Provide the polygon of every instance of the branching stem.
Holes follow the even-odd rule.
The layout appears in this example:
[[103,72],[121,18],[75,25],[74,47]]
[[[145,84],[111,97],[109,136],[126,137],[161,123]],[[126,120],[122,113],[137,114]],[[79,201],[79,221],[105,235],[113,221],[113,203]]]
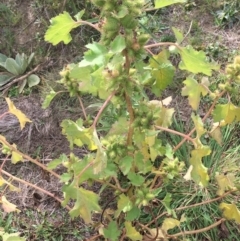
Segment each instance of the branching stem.
[[[26,181],[16,177],[7,172],[3,170],[2,169],[2,173],[9,177],[10,177],[14,180],[24,184],[32,187],[37,190],[42,191],[40,192],[44,193],[53,198],[59,202],[61,203],[64,200],[62,200],[58,197],[57,197],[52,193],[40,187]],[[68,206],[64,207],[69,210],[70,210],[72,209]]]
[[76,22],[84,25],[88,25],[100,32],[101,32],[100,28],[97,27],[97,24],[93,24],[87,21],[82,20],[78,20],[80,21]]
[[[211,199],[198,203],[186,206],[184,206],[174,209],[175,211],[179,211],[187,209],[192,208],[199,206],[208,204],[220,200],[226,196],[234,192],[236,192],[236,190],[232,190],[227,192],[221,196],[217,197],[213,199]],[[157,215],[156,219],[162,218],[160,217],[164,216],[168,214],[168,212],[165,212],[161,213],[158,217]],[[154,220],[153,220],[146,225],[147,227],[154,223]]]
[[37,71],[42,67],[43,63],[40,64],[36,66],[36,67],[24,75],[21,76],[11,81],[7,84],[2,87],[4,88],[1,88],[1,89],[5,88],[3,89],[6,89],[16,83],[25,79],[32,74]]
[[127,93],[126,91],[125,93],[125,98],[130,118],[129,127],[127,139],[127,146],[131,146],[132,144],[132,138],[134,130],[132,123],[134,122],[134,112],[132,106],[131,100],[128,94]]
[[167,132],[181,136],[185,138],[185,139],[191,141],[194,145],[195,143],[195,142],[190,136],[174,130],[167,128],[159,126],[155,126],[156,128]]
[[50,173],[57,178],[60,179],[60,177],[57,173],[53,171],[48,169],[45,165],[36,160],[25,154],[16,149],[15,147],[11,145],[1,136],[0,137],[0,142],[7,146],[13,151],[20,155],[23,158],[30,161],[31,162],[42,168],[44,170]]
[[181,48],[177,43],[167,42],[159,42],[161,43],[156,43],[144,46],[145,50],[146,49],[162,46],[167,46],[172,45],[179,49],[180,51],[181,49]]
[[87,169],[93,165],[95,160],[92,161],[86,165],[76,177],[76,178],[74,179],[79,180],[82,175]]
[[212,229],[216,227],[221,224],[221,223],[225,221],[225,219],[223,218],[218,221],[204,228],[196,230],[188,231],[181,232],[171,235],[166,235],[170,238],[175,238],[181,236],[188,235],[192,235],[194,234],[207,232],[207,231]]
[[78,99],[83,113],[85,120],[87,120],[87,116],[85,108],[82,101],[81,97],[78,95]]
[[[202,120],[203,122],[208,118],[215,106],[219,98],[225,94],[226,92],[224,89],[215,99],[208,111],[205,115]],[[178,150],[185,142],[187,139],[188,138],[193,134],[196,129],[197,128],[193,128],[189,133],[174,149],[174,151]]]
[[116,90],[114,90],[105,101],[101,108],[100,109],[97,115],[94,120],[93,124],[92,125],[92,126],[95,130],[98,121],[102,113],[112,98],[115,94],[116,92]]

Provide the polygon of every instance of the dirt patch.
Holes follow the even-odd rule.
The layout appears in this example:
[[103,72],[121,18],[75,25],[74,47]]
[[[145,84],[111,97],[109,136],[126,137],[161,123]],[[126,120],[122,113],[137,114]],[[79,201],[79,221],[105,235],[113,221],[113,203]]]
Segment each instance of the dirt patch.
[[[21,97],[12,100],[15,104],[17,108],[27,115],[27,116],[32,122],[27,124],[23,130],[20,130],[20,126],[18,121],[16,117],[10,114],[5,116],[0,121],[0,133],[5,136],[7,140],[11,143],[15,143],[21,151],[37,156],[41,154],[47,158],[53,158],[59,155],[60,151],[65,153],[69,152],[68,143],[64,136],[61,133],[61,129],[60,124],[63,119],[70,117],[69,113],[65,111],[60,112],[56,105],[49,108],[45,110],[41,108],[42,101],[39,95],[31,95],[33,96]],[[0,102],[0,113],[3,113],[7,111],[7,105],[5,101]]]

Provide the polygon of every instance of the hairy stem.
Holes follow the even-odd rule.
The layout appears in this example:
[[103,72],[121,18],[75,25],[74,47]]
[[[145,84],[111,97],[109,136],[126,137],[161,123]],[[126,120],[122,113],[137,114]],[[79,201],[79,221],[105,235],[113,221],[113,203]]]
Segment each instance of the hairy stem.
[[146,49],[162,46],[167,46],[172,45],[179,49],[180,51],[181,49],[181,48],[177,43],[167,42],[159,42],[161,43],[156,43],[144,46],[145,50]]
[[122,193],[126,193],[129,189],[130,188],[123,189],[125,188],[122,188],[120,184],[118,179],[114,177],[113,176],[113,180],[115,181],[117,187]]
[[134,130],[133,125],[132,125],[134,121],[134,114],[132,106],[131,100],[128,94],[127,93],[126,91],[125,94],[125,98],[127,105],[127,109],[129,113],[130,118],[129,127],[127,139],[127,146],[132,145],[132,138]]
[[4,165],[5,164],[8,159],[9,161],[8,156],[9,158],[8,154],[3,160],[3,161],[0,167],[0,174],[2,170]]
[[78,99],[83,113],[85,120],[87,120],[87,116],[85,108],[82,101],[81,97],[78,95]]
[[87,163],[89,164],[85,166],[77,176],[75,179],[79,180],[83,173],[89,168],[93,165],[95,160],[91,161],[90,163]]
[[93,128],[96,128],[97,123],[102,113],[112,98],[115,94],[116,92],[116,90],[114,90],[105,101],[101,108],[100,109],[97,115],[94,120],[93,124],[92,125]]
[[159,126],[155,126],[156,128],[167,132],[181,136],[185,138],[185,139],[191,141],[194,145],[195,143],[195,142],[190,136],[174,130]]
[[81,20],[80,21],[76,22],[84,25],[88,25],[100,32],[101,32],[100,28],[97,27],[97,24],[93,24],[87,21]]

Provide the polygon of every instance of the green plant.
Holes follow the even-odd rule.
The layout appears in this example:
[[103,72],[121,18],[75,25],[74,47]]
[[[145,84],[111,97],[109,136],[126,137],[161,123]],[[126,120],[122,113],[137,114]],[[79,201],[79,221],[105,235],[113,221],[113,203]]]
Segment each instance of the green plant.
[[[210,173],[205,162],[209,155],[216,162],[212,146],[209,143],[209,139],[214,140],[220,147],[223,143],[222,128],[240,120],[240,108],[232,103],[231,98],[234,87],[240,80],[240,56],[235,57],[234,62],[226,67],[226,80],[213,91],[208,88],[210,80],[198,77],[204,75],[211,77],[213,70],[219,71],[219,66],[214,63],[209,63],[204,51],[197,51],[191,46],[180,46],[185,37],[178,29],[173,28],[175,42],[163,42],[146,45],[149,35],[139,30],[139,19],[149,8],[149,0],[146,6],[144,0],[91,0],[100,13],[98,23],[94,24],[90,21],[83,20],[84,10],[80,11],[73,19],[68,12],[64,12],[53,18],[44,38],[55,46],[62,41],[67,45],[71,40],[70,30],[82,25],[87,25],[100,32],[101,38],[99,42],[93,42],[86,45],[87,50],[80,62],[68,64],[60,73],[60,82],[71,95],[78,98],[83,112],[83,117],[75,121],[68,119],[61,121],[62,132],[69,141],[71,149],[84,147],[90,151],[81,158],[72,153],[64,154],[50,163],[47,167],[29,156],[17,150],[14,144],[10,144],[1,135],[2,152],[11,157],[13,163],[26,159],[34,163],[60,180],[63,184],[64,200],[38,186],[34,187],[59,201],[68,210],[72,218],[80,216],[85,222],[97,228],[98,234],[92,240],[102,237],[109,240],[165,240],[176,239],[180,236],[196,236],[200,233],[210,232],[214,228],[230,220],[240,223],[240,213],[235,203],[229,203],[227,198],[239,190],[233,179],[229,180],[223,173]],[[179,131],[172,124],[174,109],[169,107],[172,97],[162,99],[162,92],[172,83],[176,68],[172,64],[169,59],[171,53],[178,54],[181,60],[177,68],[190,73],[183,82],[182,96],[186,96],[192,109],[191,124],[192,130],[188,133],[183,129]],[[97,96],[104,101],[94,118],[88,116],[82,100],[85,94]],[[204,216],[209,222],[202,222],[207,226],[192,230],[184,231],[190,227],[190,220],[198,220],[194,213],[194,208],[199,207],[202,213],[210,203],[214,203],[216,207],[208,209],[213,213]],[[109,131],[100,132],[98,128],[107,106],[111,106],[114,119]],[[14,106],[10,100],[6,98],[10,111],[1,115],[16,114],[22,128],[30,120]],[[199,114],[200,100],[207,95],[212,101],[202,119]],[[114,195],[101,206],[100,195],[107,187]],[[155,10],[181,1],[171,1],[155,0]],[[59,93],[52,89],[42,105],[46,109],[52,100]],[[183,138],[178,142],[163,137],[165,132]],[[60,164],[67,171],[60,176],[52,170]],[[88,189],[95,182],[103,185],[98,193]],[[33,185],[15,177],[3,170],[2,164],[2,173],[14,180]],[[164,48],[159,54],[153,55],[150,48],[160,47]],[[181,185],[189,186],[188,195],[180,189]],[[149,91],[157,97],[150,101],[148,95]],[[93,213],[100,218],[95,223],[92,218]],[[227,97],[224,104],[218,103],[222,97]],[[185,143],[185,154],[179,152]],[[219,204],[215,204],[221,199],[226,199]],[[173,203],[179,196],[181,201]],[[1,183],[9,184],[4,178]],[[4,206],[7,211],[11,204]],[[149,63],[145,58],[149,53]],[[182,160],[183,155],[189,160]],[[15,212],[15,206],[10,210]],[[216,221],[215,214],[219,215]]]
[[28,58],[24,53],[22,54],[17,54],[15,58],[16,59],[10,58],[2,54],[0,54],[0,65],[4,70],[5,68],[6,72],[0,72],[0,90],[6,89],[6,85],[8,87],[15,83],[19,83],[18,87],[19,93],[21,93],[26,85],[30,88],[34,86],[39,84],[40,80],[38,76],[34,74],[28,73],[24,75],[24,74],[29,67],[31,63],[34,56],[34,54],[31,54]]
[[231,1],[222,1],[222,4],[221,9],[216,12],[216,17],[215,19],[217,24],[221,26],[226,26],[231,27],[234,23],[239,22],[240,18],[239,12],[240,8],[240,4],[238,0],[235,0]]

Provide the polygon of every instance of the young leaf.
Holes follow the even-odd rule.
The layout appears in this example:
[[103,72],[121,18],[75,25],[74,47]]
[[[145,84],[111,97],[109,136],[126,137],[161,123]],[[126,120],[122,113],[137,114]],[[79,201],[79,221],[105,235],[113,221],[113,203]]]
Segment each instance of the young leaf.
[[130,156],[126,156],[120,160],[119,161],[120,165],[119,163],[119,167],[124,175],[127,175],[130,170],[132,166],[133,158]]
[[203,146],[199,148],[192,151],[191,152],[190,165],[191,163],[192,167],[191,175],[194,181],[198,184],[205,187],[207,186],[209,179],[207,169],[202,163],[202,157],[209,155],[211,152],[210,148],[207,146]]
[[197,138],[200,139],[201,136],[205,133],[206,133],[206,130],[204,129],[204,125],[201,118],[197,115],[196,117],[193,113],[192,113],[191,117],[194,123],[194,125],[196,129],[197,134]]
[[11,73],[15,75],[19,75],[23,73],[20,67],[15,60],[11,58],[7,58],[6,62],[5,63],[5,69]]
[[174,108],[167,108],[163,106],[160,111],[159,117],[155,122],[155,124],[163,127],[169,127],[172,123],[172,117],[174,113]]
[[130,201],[129,197],[124,194],[121,194],[119,197],[117,205],[118,209],[115,214],[116,217],[118,217],[122,211],[123,212],[125,213],[131,210],[133,205],[132,204],[131,199]]
[[177,28],[173,27],[172,28],[172,29],[177,40],[178,45],[179,44],[183,41],[184,37],[183,35]]
[[15,211],[19,212],[21,211],[16,208],[16,205],[13,204],[8,201],[5,196],[2,196],[0,202],[2,205],[3,210],[7,213],[13,212]]
[[96,150],[97,148],[93,134],[94,130],[93,128],[86,128],[84,127],[81,119],[80,119],[75,122],[67,119],[62,121],[61,126],[63,129],[62,131],[64,135],[66,135],[67,138],[70,143],[71,148],[73,148],[73,144],[74,144],[81,147],[81,146],[85,145],[84,144],[88,146],[89,150]]
[[60,164],[64,162],[68,161],[68,156],[67,158],[66,154],[61,154],[59,158],[55,159],[48,163],[48,164],[47,166],[49,170],[50,168],[50,170],[55,168]]
[[240,213],[238,209],[235,204],[229,204],[222,202],[219,206],[219,207],[222,211],[223,212],[223,216],[228,220],[233,220],[237,222],[239,225],[240,223]]
[[155,112],[159,111],[158,119],[155,120],[155,124],[159,126],[165,127],[169,127],[170,126],[172,122],[172,118],[174,111],[174,109],[172,108],[167,108],[163,106],[163,104],[166,105],[171,101],[171,98],[161,101],[157,100],[153,100],[149,101],[149,107]]
[[221,196],[223,195],[225,191],[230,189],[230,190],[234,188],[234,182],[236,178],[235,178],[234,174],[225,174],[227,175],[219,174],[217,173],[215,177],[216,180],[219,188],[218,187],[217,195]]
[[152,77],[154,78],[155,82],[152,87],[152,91],[157,95],[160,95],[163,90],[172,82],[174,76],[175,70],[175,69],[171,63],[168,59],[168,54],[166,50],[161,51],[158,55],[154,56],[153,57],[150,61],[150,66],[152,69]]
[[74,182],[69,185],[67,185],[63,187],[63,191],[65,194],[65,199],[63,203],[62,202],[63,206],[65,206],[71,198],[76,199],[74,207],[70,210],[70,215],[72,218],[77,217],[80,215],[84,220],[86,223],[90,223],[93,221],[91,220],[92,216],[91,213],[94,211],[101,211],[101,209],[98,203],[99,199],[99,196],[95,193],[91,191],[83,189],[82,187],[78,188],[76,182],[75,184]]
[[127,178],[128,176],[128,178],[134,186],[141,186],[144,182],[145,181],[144,177],[137,173],[131,172],[129,172]]
[[20,237],[20,235],[19,237],[20,233],[6,233],[2,231],[0,231],[0,236],[2,237],[2,241],[25,241],[27,240],[23,237]]
[[96,65],[101,66],[105,64],[108,54],[108,49],[104,46],[99,43],[93,42],[95,43],[88,44],[85,46],[89,49],[88,51],[84,53],[84,59],[79,63],[79,67],[85,67],[90,65],[92,66]]
[[117,53],[121,53],[124,48],[125,50],[126,46],[125,39],[122,35],[118,35],[112,42],[110,46],[111,51],[116,54]]
[[11,161],[14,165],[15,164],[23,160],[23,157],[18,153],[14,151],[12,152]]
[[18,192],[22,191],[20,189],[12,185],[12,184],[1,177],[0,178],[0,187],[6,184],[10,190],[11,191]]
[[63,173],[60,177],[60,181],[66,184],[68,184],[69,181],[72,180],[73,176],[72,173]]
[[221,147],[222,143],[222,134],[221,129],[219,125],[219,123],[213,123],[213,125],[211,131],[209,133],[212,138],[216,140],[216,141]]
[[[80,177],[78,177],[78,184],[80,184],[87,180],[96,178],[99,177],[95,174],[94,176],[93,169],[93,168],[91,164],[93,161],[92,156],[88,157],[90,158],[86,157],[84,159],[73,164],[71,169],[73,170],[75,176],[77,176],[81,173]],[[88,165],[90,165],[90,167],[86,169],[82,174],[82,170]]]
[[162,203],[165,207],[166,208],[169,215],[172,214],[172,210],[170,206],[170,204],[172,200],[172,194],[168,193],[167,193],[163,200],[161,201]]
[[192,46],[186,46],[188,47],[183,47],[179,52],[181,56],[182,60],[179,65],[179,68],[183,70],[187,70],[191,72],[196,74],[198,73],[202,73],[207,75],[210,76],[212,75],[212,70],[218,70],[220,66],[207,62],[205,53],[202,51],[197,51],[192,48]]
[[46,96],[42,105],[42,108],[45,109],[49,106],[51,102],[58,93],[53,90],[52,88],[50,92],[47,96]]
[[28,66],[29,65],[33,59],[33,58],[35,54],[33,52],[29,57],[27,61]]
[[80,25],[80,23],[73,20],[71,16],[70,16],[68,12],[64,11],[63,13],[51,19],[51,24],[44,36],[45,37],[45,41],[47,41],[53,44],[54,45],[56,45],[62,41],[65,43],[63,44],[68,44],[72,39],[71,34],[70,36],[70,31]]
[[69,77],[77,80],[79,84],[79,91],[81,91],[83,93],[89,93],[93,95],[97,95],[98,88],[92,83],[91,70],[92,72],[91,66],[81,67],[80,67],[77,65],[76,65],[70,70]]
[[107,238],[112,241],[119,241],[120,232],[117,224],[115,221],[111,221],[108,226],[107,228],[103,229],[103,231],[105,238]]
[[27,79],[26,79],[22,80],[22,81],[18,88],[19,93],[23,93],[22,92],[27,83]]
[[20,68],[22,73],[24,73],[26,70],[29,64],[28,65],[28,60],[26,55],[23,53],[22,55],[18,54],[16,55],[15,60],[17,64],[18,64]]
[[5,55],[0,53],[0,62],[1,64],[5,63],[8,57]]
[[170,218],[165,218],[162,225],[161,229],[162,229],[166,234],[168,230],[171,229],[172,229],[180,225],[180,221],[176,219]]
[[203,85],[198,83],[194,78],[190,77],[189,77],[183,82],[185,85],[185,86],[182,90],[182,96],[188,96],[188,99],[189,103],[193,109],[193,110],[197,110],[199,106],[201,95],[204,96],[208,93],[206,89]]
[[186,0],[155,0],[155,8],[158,9],[156,8],[161,8],[177,3],[184,3],[188,1]]
[[136,228],[132,226],[131,222],[126,222],[124,223],[126,230],[126,236],[131,240],[135,241],[142,240],[142,235],[135,229]]
[[81,19],[85,12],[84,8],[83,10],[82,10],[75,15],[74,17],[77,21],[81,20]]
[[5,98],[7,102],[9,108],[9,112],[17,117],[20,123],[21,131],[25,126],[26,122],[31,122],[31,120],[26,117],[25,114],[24,114],[14,106],[13,102],[8,98]]
[[240,121],[240,108],[234,105],[230,102],[226,104],[220,104],[216,105],[215,110],[214,108],[213,114],[214,122],[219,122],[223,120],[225,125],[227,124],[231,124],[234,121]]
[[27,79],[28,85],[30,88],[34,86],[39,84],[40,80],[40,79],[37,75],[33,74],[30,75],[30,77],[29,75]]
[[13,76],[9,74],[5,73],[0,73],[0,87],[6,84],[12,80]]
[[140,209],[136,206],[133,206],[131,210],[127,212],[126,219],[128,221],[133,221],[139,218],[139,217],[141,213]]

